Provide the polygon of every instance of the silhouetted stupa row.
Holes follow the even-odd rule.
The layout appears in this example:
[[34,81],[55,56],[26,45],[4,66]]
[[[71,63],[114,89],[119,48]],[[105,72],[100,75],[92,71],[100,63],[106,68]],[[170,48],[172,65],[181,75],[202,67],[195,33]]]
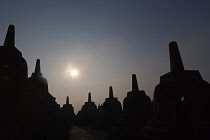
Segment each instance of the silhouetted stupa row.
[[171,71],[160,77],[160,83],[155,87],[153,103],[143,90],[139,90],[136,74],[132,74],[132,90],[128,92],[123,101],[123,108],[117,97],[114,97],[112,85],[109,88],[109,97],[105,99],[104,103],[97,107],[91,98],[91,93],[88,94],[88,101],[84,103],[80,111],[75,115],[73,106],[69,102],[69,97],[66,98],[66,104],[61,108],[56,102],[54,97],[49,93],[47,80],[43,76],[41,72],[40,59],[37,59],[34,73],[28,79],[28,70],[26,60],[22,57],[22,53],[15,47],[15,27],[10,25],[7,32],[3,47],[0,45],[0,91],[1,95],[0,102],[0,138],[6,139],[29,140],[45,139],[50,140],[68,140],[70,131],[73,125],[84,126],[90,126],[94,129],[110,132],[109,138],[112,140],[125,140],[129,139],[150,140],[185,140],[200,139],[204,140],[210,138],[210,87],[209,83],[203,80],[199,72],[194,70],[185,70],[178,47],[176,42],[171,42],[169,45]]

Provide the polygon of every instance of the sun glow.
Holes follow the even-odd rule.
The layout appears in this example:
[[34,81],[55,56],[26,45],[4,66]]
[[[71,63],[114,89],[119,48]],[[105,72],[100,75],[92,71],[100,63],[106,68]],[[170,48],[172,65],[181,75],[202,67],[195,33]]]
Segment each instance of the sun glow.
[[72,69],[71,72],[71,76],[73,77],[77,77],[78,75],[78,70],[76,69]]

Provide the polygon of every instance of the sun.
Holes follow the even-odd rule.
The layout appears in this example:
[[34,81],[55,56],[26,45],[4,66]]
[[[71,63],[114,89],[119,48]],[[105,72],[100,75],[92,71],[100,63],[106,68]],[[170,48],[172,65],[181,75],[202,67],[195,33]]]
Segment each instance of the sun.
[[70,65],[69,64],[66,68],[64,77],[65,76],[67,78],[71,77],[73,79],[77,79],[81,74],[80,73],[80,69],[78,69],[78,67]]
[[70,72],[71,77],[75,78],[78,77],[79,72],[78,71],[77,69],[72,69]]

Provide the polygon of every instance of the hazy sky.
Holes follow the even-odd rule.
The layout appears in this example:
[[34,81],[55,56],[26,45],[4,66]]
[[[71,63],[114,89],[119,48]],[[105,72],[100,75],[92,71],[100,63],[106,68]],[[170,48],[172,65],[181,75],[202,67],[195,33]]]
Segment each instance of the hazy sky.
[[[10,23],[16,25],[16,46],[22,53],[28,64],[29,77],[34,70],[34,66],[37,58],[41,58],[41,66],[43,75],[48,81],[50,93],[55,97],[57,102],[62,106],[65,102],[66,95],[70,97],[70,103],[73,103],[76,113],[87,100],[88,91],[92,93],[92,99],[97,105],[103,102],[108,95],[108,89],[111,84],[113,86],[114,94],[121,102],[131,89],[131,76],[133,73],[137,74],[139,88],[143,90],[152,98],[155,86],[159,83],[160,76],[170,71],[169,62],[168,43],[171,41],[177,41],[182,57],[185,69],[199,70],[201,74],[206,81],[210,82],[210,1],[208,0],[107,0],[9,0],[0,0],[0,36],[1,46],[3,44],[7,28]],[[78,79],[73,79],[67,75],[66,71],[70,66],[78,68],[80,73]]]

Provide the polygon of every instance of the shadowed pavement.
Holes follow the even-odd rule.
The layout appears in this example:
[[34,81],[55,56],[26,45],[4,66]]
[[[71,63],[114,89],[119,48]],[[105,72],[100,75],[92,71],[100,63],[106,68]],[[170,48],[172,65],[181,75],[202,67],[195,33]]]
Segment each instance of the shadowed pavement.
[[82,128],[80,128],[76,126],[74,126],[70,132],[70,140],[108,140],[107,135],[108,132],[100,131],[96,130],[92,130],[92,129],[88,127]]

